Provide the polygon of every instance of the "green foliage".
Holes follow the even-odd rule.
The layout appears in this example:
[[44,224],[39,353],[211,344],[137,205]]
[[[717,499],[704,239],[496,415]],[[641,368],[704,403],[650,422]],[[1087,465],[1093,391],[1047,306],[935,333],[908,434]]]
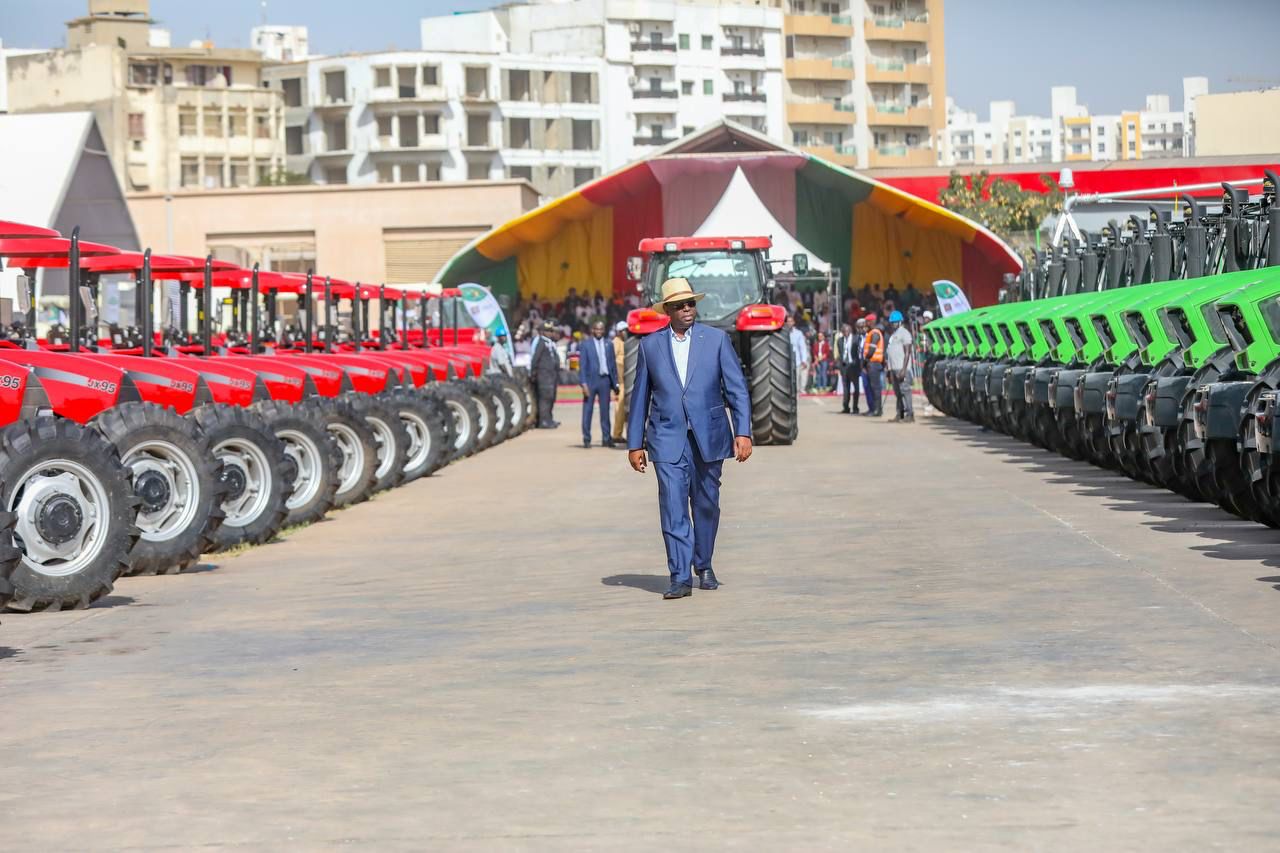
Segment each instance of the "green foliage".
[[305,174],[280,169],[273,172],[259,181],[259,186],[284,186],[307,185],[312,183],[311,179]]
[[943,206],[981,224],[1015,247],[1021,249],[1034,242],[1034,235],[1040,224],[1046,217],[1061,209],[1064,194],[1050,175],[1039,175],[1044,191],[1025,190],[1011,180],[992,177],[984,170],[974,175],[964,177],[954,170],[950,176],[947,187],[941,191],[939,197]]

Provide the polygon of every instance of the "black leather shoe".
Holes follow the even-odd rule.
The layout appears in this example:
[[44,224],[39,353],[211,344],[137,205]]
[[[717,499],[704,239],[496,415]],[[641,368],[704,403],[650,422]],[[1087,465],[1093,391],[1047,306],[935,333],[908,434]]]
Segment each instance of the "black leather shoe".
[[613,448],[616,446],[616,442],[612,439],[608,439],[603,442],[602,446],[606,448]]
[[591,442],[589,438],[584,438],[583,441],[583,447],[586,448],[590,448],[591,444]]
[[714,590],[718,588],[720,584],[712,569],[707,569],[696,572],[699,579],[698,588],[704,590]]
[[664,600],[675,599],[692,596],[692,587],[689,585],[681,584],[673,582],[667,591],[663,595]]
[[849,414],[851,409],[847,408],[842,408],[840,413]]

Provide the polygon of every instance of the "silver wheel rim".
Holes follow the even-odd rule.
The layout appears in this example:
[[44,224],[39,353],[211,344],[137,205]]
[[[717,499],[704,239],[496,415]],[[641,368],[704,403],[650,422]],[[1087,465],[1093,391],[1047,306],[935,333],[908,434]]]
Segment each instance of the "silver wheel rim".
[[323,466],[323,459],[321,451],[311,437],[297,430],[287,429],[276,432],[276,436],[284,442],[286,455],[294,461],[297,471],[290,494],[286,501],[286,508],[292,511],[305,506],[314,500],[320,489]]
[[223,502],[222,507],[226,515],[223,525],[234,527],[244,527],[258,519],[265,510],[270,500],[270,489],[273,475],[266,455],[256,443],[237,438],[230,438],[214,446],[213,453],[225,467],[233,466],[239,469],[245,482],[239,494],[230,497]]
[[395,443],[395,437],[390,425],[377,416],[366,416],[365,420],[371,427],[375,437],[378,463],[375,473],[375,477],[380,479],[390,472],[393,461],[393,450]]
[[198,478],[194,465],[187,454],[169,442],[156,440],[144,442],[131,448],[124,454],[123,463],[131,471],[131,481],[136,489],[142,478],[161,478],[165,489],[165,501],[150,510],[144,502],[135,519],[144,541],[159,542],[171,540],[188,529],[194,521],[199,499],[197,484]]
[[[37,573],[52,577],[66,577],[80,572],[100,555],[106,539],[108,524],[108,502],[105,489],[100,480],[83,465],[67,459],[55,458],[35,464],[15,480],[8,507],[16,516],[14,544],[22,550],[24,564]],[[41,517],[56,506],[62,510],[79,513],[79,525],[75,533],[62,541],[52,541],[42,529]]]
[[460,403],[448,399],[447,404],[455,422],[455,432],[454,449],[460,451],[465,447],[471,436],[471,428],[470,419],[466,410]]
[[494,396],[495,412],[495,429],[497,433],[502,434],[506,428],[506,406],[501,398],[501,394]]
[[403,410],[398,413],[408,434],[409,440],[406,466],[406,470],[411,470],[425,463],[431,451],[431,440],[428,426],[424,420],[412,412]]
[[328,426],[328,431],[333,434],[341,454],[341,462],[338,473],[339,481],[338,494],[344,494],[355,488],[359,481],[365,464],[363,443],[356,432],[345,424],[332,424]]
[[488,434],[489,421],[486,407],[479,403],[477,406],[479,414],[477,421],[477,430],[478,436],[484,436]]

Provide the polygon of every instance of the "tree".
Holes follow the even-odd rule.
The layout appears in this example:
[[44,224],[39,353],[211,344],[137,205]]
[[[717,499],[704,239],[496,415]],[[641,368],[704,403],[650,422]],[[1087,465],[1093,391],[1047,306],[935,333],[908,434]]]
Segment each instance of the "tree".
[[259,181],[258,186],[283,186],[308,185],[312,183],[311,179],[305,174],[290,171],[281,169],[277,169],[264,177]]
[[974,175],[964,177],[954,170],[950,175],[947,187],[940,192],[939,199],[943,206],[981,224],[1018,249],[1028,248],[1034,241],[1034,234],[1046,217],[1061,209],[1063,193],[1051,175],[1041,174],[1042,191],[1024,189],[1013,181],[1002,178],[993,178],[984,170]]

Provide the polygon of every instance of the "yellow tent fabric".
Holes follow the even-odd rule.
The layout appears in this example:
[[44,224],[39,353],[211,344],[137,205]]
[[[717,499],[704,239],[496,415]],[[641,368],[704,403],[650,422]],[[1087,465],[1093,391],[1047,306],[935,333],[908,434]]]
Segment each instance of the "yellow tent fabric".
[[522,292],[537,295],[538,299],[556,302],[565,298],[571,286],[580,294],[600,291],[612,295],[613,229],[613,208],[600,208],[588,218],[561,222],[558,231],[542,242],[521,243],[517,256],[519,281]]
[[934,280],[947,278],[962,286],[962,239],[940,223],[931,223],[933,227],[947,230],[928,230],[911,221],[910,208],[904,208],[906,215],[901,216],[886,212],[872,202],[862,202],[854,207],[850,285],[856,289],[866,284],[879,284],[883,290],[892,282],[899,291],[910,282],[918,289],[927,289]]

